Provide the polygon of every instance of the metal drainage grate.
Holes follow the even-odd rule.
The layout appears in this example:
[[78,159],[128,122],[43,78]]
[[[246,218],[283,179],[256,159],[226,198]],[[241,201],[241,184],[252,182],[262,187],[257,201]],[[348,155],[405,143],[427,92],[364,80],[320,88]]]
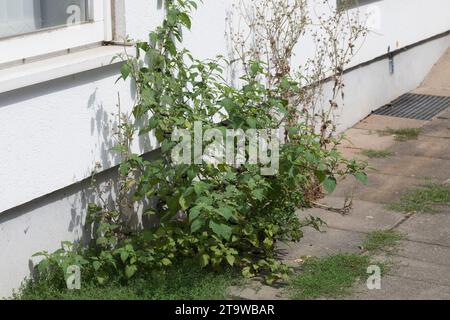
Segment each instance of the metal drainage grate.
[[401,96],[389,104],[382,107],[374,112],[374,114],[381,115],[404,118],[423,120],[430,120],[435,116],[450,106],[450,97],[413,94],[409,93]]

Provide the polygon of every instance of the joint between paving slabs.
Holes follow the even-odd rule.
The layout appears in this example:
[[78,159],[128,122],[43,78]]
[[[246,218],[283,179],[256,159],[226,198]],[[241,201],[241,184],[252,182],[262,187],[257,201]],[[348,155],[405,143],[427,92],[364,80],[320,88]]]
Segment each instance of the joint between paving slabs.
[[415,215],[414,211],[409,213],[407,213],[404,218],[403,218],[393,226],[392,227],[387,230],[389,231],[394,231],[396,229],[411,218],[411,217]]

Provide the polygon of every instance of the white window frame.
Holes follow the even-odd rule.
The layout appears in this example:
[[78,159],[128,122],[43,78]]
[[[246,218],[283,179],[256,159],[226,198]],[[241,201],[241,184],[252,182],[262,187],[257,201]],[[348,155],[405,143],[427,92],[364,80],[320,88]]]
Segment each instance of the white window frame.
[[80,47],[112,40],[112,23],[111,0],[91,0],[90,6],[91,10],[90,17],[90,21],[74,26],[65,26],[58,28],[53,28],[46,30],[37,30],[36,32],[3,39],[0,39],[0,65],[3,64],[18,61],[23,61],[36,56],[40,56],[70,49]]

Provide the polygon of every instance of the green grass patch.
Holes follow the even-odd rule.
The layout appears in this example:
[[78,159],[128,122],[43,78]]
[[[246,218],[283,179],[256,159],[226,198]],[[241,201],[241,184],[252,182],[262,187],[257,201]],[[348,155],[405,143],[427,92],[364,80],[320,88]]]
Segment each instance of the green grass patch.
[[305,261],[301,268],[302,271],[290,279],[289,288],[290,294],[292,299],[297,299],[336,298],[349,294],[358,280],[367,277],[367,267],[373,264],[370,257],[366,255],[352,254],[338,254],[319,258],[311,258]]
[[193,264],[186,264],[176,267],[174,267],[164,274],[156,274],[152,276],[141,277],[131,280],[125,284],[112,281],[106,285],[102,286],[95,284],[82,284],[81,290],[70,290],[57,288],[51,283],[45,281],[35,282],[28,282],[19,293],[15,295],[14,299],[31,300],[181,300],[219,300],[226,299],[227,288],[237,282],[240,277],[233,271],[212,272],[193,267]]
[[362,246],[363,249],[370,252],[389,251],[396,247],[399,241],[405,239],[405,236],[399,232],[391,230],[385,231],[381,230],[379,231],[375,231],[368,234],[366,239]]
[[396,201],[388,205],[388,209],[399,212],[408,213],[436,213],[440,212],[438,206],[442,205],[446,205],[450,203],[450,188],[442,184],[433,182],[434,183],[428,183],[421,187],[411,189],[405,192],[398,201]]
[[421,128],[406,128],[398,129],[386,128],[386,129],[378,131],[379,135],[384,136],[392,135],[394,136],[396,141],[402,141],[400,142],[411,140],[417,140],[421,132]]
[[361,152],[361,154],[370,158],[385,158],[394,155],[394,152],[388,149],[382,150],[364,149]]

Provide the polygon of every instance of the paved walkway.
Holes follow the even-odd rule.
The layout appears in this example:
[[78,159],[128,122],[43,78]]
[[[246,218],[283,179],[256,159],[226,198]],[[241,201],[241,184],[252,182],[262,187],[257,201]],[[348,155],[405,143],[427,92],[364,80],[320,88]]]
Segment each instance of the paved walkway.
[[[369,232],[380,230],[397,230],[406,236],[392,256],[396,265],[382,278],[382,290],[369,290],[362,283],[350,299],[450,299],[450,208],[446,208],[442,214],[415,214],[407,215],[386,210],[385,204],[397,199],[405,190],[423,183],[422,177],[428,177],[444,183],[450,178],[450,107],[430,121],[422,121],[372,115],[345,133],[351,142],[344,144],[342,150],[345,155],[367,160],[377,170],[369,172],[369,182],[366,187],[350,179],[343,181],[332,195],[324,199],[324,203],[335,206],[343,205],[346,195],[354,194],[354,208],[349,216],[343,217],[337,214],[318,209],[313,209],[298,213],[302,216],[311,215],[323,218],[328,224],[327,232],[323,234],[307,229],[301,243],[281,247],[285,254],[285,259],[292,262],[303,256],[320,256],[342,252],[361,252],[360,246]],[[416,93],[450,96],[450,49],[435,67]],[[233,289],[233,296],[247,299],[281,299],[286,298],[281,289],[254,283],[243,290]],[[398,142],[391,136],[380,137],[376,131],[387,127],[395,129],[402,128],[422,128],[422,133],[417,140]],[[383,150],[387,148],[394,151],[395,155],[382,159],[368,159],[360,154],[362,149],[370,149]]]

